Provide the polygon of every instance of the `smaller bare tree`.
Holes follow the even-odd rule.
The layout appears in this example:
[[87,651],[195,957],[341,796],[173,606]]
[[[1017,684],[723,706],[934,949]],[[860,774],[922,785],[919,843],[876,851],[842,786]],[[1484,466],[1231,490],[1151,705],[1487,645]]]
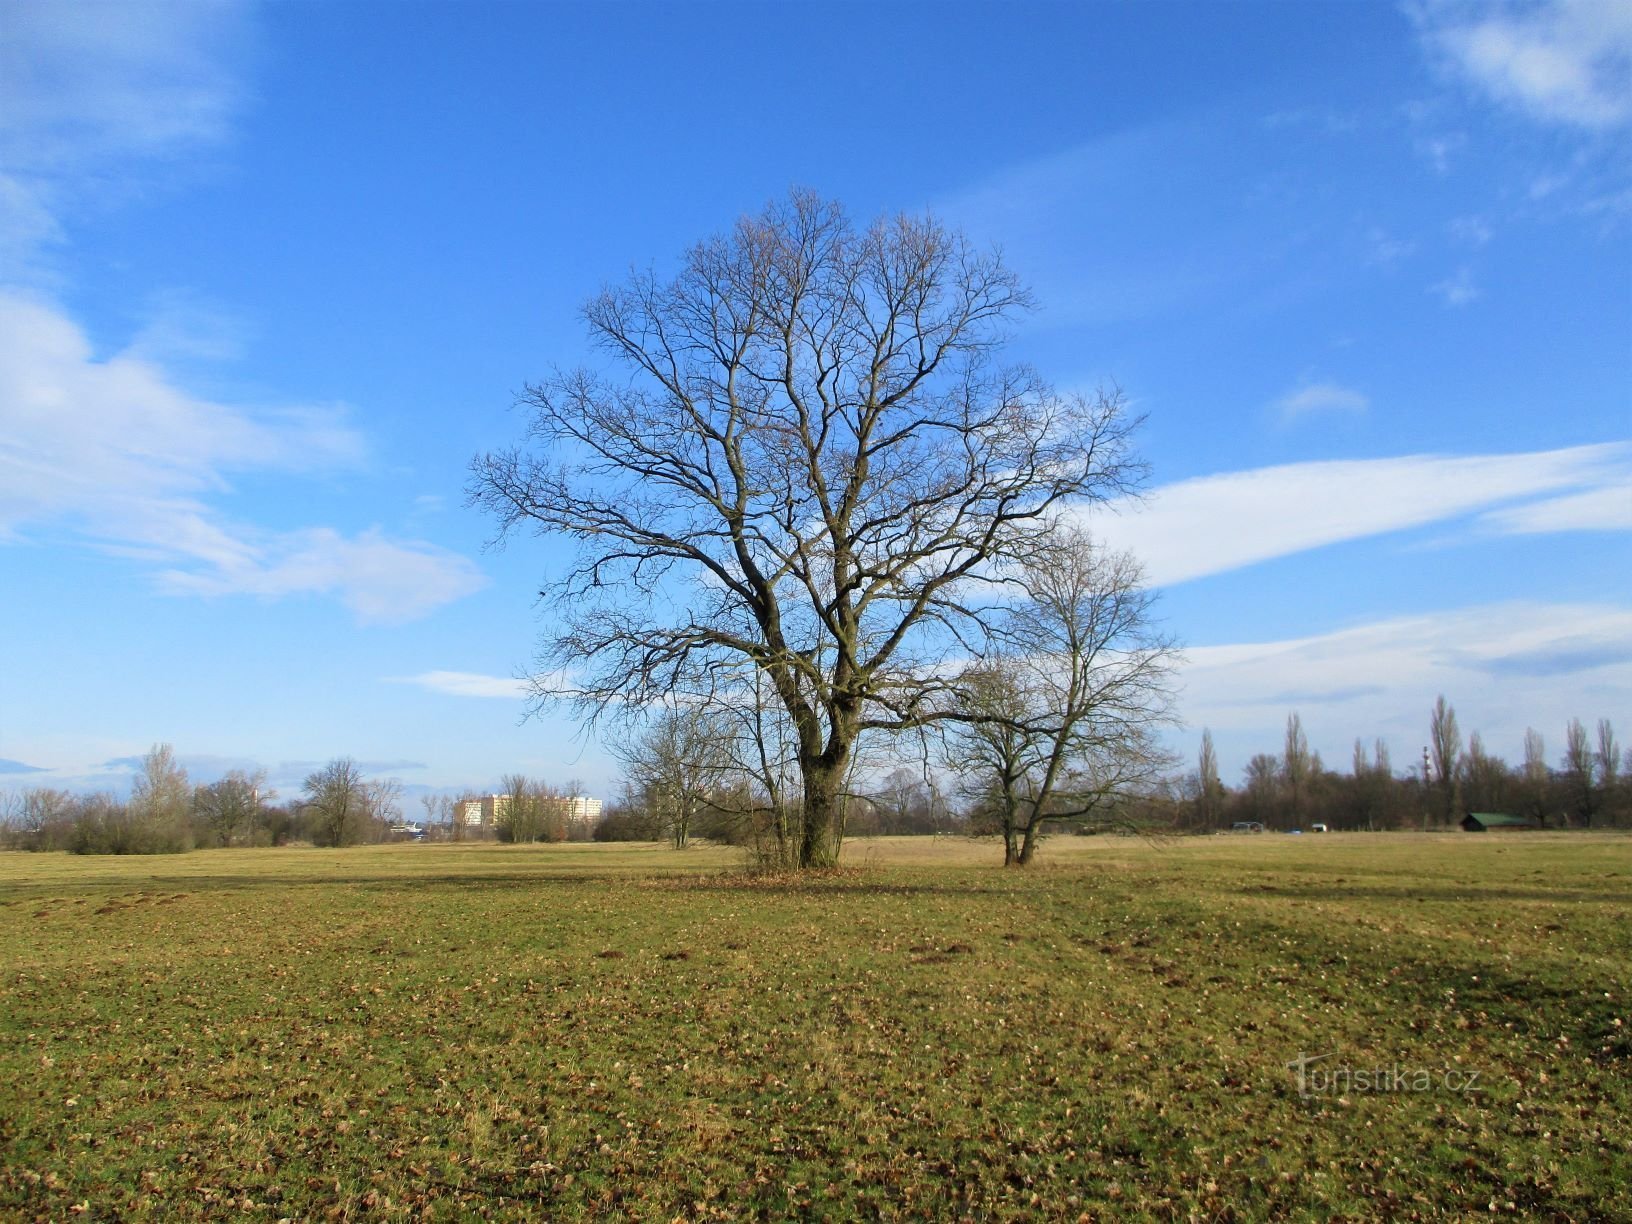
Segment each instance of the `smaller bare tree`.
[[193,794],[193,812],[215,845],[224,847],[244,841],[254,836],[261,812],[277,795],[266,788],[266,774],[264,770],[247,771],[231,770],[217,782],[197,787]]
[[730,729],[720,715],[703,705],[665,708],[651,717],[633,736],[614,746],[613,751],[624,764],[629,783],[677,850],[688,845],[698,818],[731,769]]
[[1546,762],[1544,737],[1533,728],[1527,728],[1523,739],[1524,759],[1522,770],[1522,786],[1526,813],[1545,824],[1549,808],[1549,796],[1551,777],[1549,768]]
[[1295,826],[1302,824],[1304,803],[1315,767],[1299,714],[1294,711],[1288,718],[1285,732],[1284,751],[1281,761],[1281,772],[1290,804],[1291,818]]
[[994,648],[961,676],[950,744],[950,761],[993,809],[1004,838],[1006,866],[1031,863],[1044,822],[1106,822],[1117,798],[1154,781],[1168,760],[1154,739],[1158,727],[1171,721],[1170,678],[1177,656],[1173,642],[1157,631],[1151,616],[1153,598],[1136,561],[1126,554],[1108,552],[1079,530],[1068,530],[1037,547],[1009,577],[1025,595],[993,629]]
[[[1440,694],[1431,713],[1430,744],[1434,772],[1441,792],[1444,820],[1448,823],[1454,822],[1457,803],[1457,767],[1462,754],[1462,741],[1454,708]],[[1424,783],[1428,785],[1429,779],[1425,774]]]
[[308,776],[303,784],[307,810],[311,813],[313,840],[328,846],[347,846],[366,840],[368,835],[369,807],[366,782],[356,761],[350,758],[336,758]]
[[1225,790],[1219,774],[1217,755],[1210,729],[1204,727],[1198,757],[1197,814],[1200,827],[1210,829],[1218,827],[1222,817]]
[[172,747],[167,743],[155,744],[143,758],[141,770],[134,780],[127,817],[145,848],[173,852],[192,848],[191,818],[192,790],[186,770],[176,761]]
[[1591,827],[1593,819],[1600,805],[1601,795],[1598,784],[1599,760],[1592,746],[1585,725],[1576,717],[1570,721],[1566,729],[1565,750],[1562,763],[1564,777],[1574,812],[1583,827]]
[[1611,721],[1605,717],[1597,722],[1597,742],[1596,761],[1600,791],[1603,801],[1613,809],[1621,772],[1621,753],[1615,737]]

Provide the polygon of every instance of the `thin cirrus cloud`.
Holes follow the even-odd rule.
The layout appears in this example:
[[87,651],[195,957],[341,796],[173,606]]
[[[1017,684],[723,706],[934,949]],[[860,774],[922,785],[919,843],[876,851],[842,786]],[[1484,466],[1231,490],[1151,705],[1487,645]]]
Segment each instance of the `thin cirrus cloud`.
[[19,539],[31,526],[66,525],[87,543],[157,566],[159,589],[176,594],[276,597],[310,594],[337,596],[364,624],[411,620],[484,585],[485,579],[470,560],[429,543],[391,539],[376,528],[350,536],[327,527],[273,532],[233,521],[211,502],[231,492],[230,476],[257,473],[307,474],[355,467],[367,452],[364,441],[335,408],[296,407],[257,412],[195,397],[172,383],[163,368],[133,349],[98,361],[82,329],[55,307],[23,293],[0,290],[0,542]]
[[1289,423],[1314,415],[1334,413],[1338,414],[1357,415],[1365,413],[1369,407],[1369,400],[1362,392],[1333,383],[1328,382],[1305,385],[1281,397],[1275,404],[1283,421]]
[[434,670],[411,676],[387,677],[387,682],[412,685],[437,694],[465,698],[518,700],[535,700],[546,695],[569,697],[574,693],[574,676],[566,670],[557,669],[528,679],[499,677],[480,673],[446,670]]
[[1488,512],[1481,517],[1481,522],[1504,534],[1543,534],[1568,531],[1632,531],[1632,481],[1614,483],[1582,492]]
[[1533,6],[1433,3],[1420,5],[1414,13],[1424,40],[1455,71],[1483,93],[1534,118],[1602,131],[1632,122],[1632,6],[1601,0],[1554,0]]
[[412,676],[391,678],[391,682],[409,684],[437,694],[467,698],[518,699],[527,697],[530,691],[528,682],[520,679],[492,676],[478,673],[444,670],[434,670]]
[[59,216],[69,201],[113,196],[130,190],[145,170],[223,143],[248,95],[237,69],[253,52],[252,9],[248,3],[138,0],[84,0],[69,6],[49,0],[8,0],[5,38],[0,40],[0,222],[0,252],[11,277],[50,278],[37,257],[67,238]]
[[1482,729],[1491,745],[1511,756],[1518,752],[1526,724],[1558,733],[1570,718],[1592,719],[1613,713],[1632,681],[1632,608],[1609,605],[1503,602],[1426,615],[1394,618],[1297,639],[1189,647],[1182,673],[1184,715],[1189,725],[1254,734],[1296,709],[1312,733],[1334,750],[1345,748],[1357,732],[1394,738],[1404,764],[1418,743],[1434,696],[1449,693],[1462,714],[1464,730]]
[[1632,444],[1613,443],[1518,454],[1458,456],[1420,455],[1378,459],[1304,462],[1202,477],[1160,487],[1142,502],[1129,500],[1083,516],[1087,526],[1113,547],[1130,550],[1142,560],[1154,585],[1170,585],[1333,544],[1480,514],[1479,529],[1507,534],[1560,530],[1615,530],[1625,522],[1624,506],[1618,499],[1632,482]]

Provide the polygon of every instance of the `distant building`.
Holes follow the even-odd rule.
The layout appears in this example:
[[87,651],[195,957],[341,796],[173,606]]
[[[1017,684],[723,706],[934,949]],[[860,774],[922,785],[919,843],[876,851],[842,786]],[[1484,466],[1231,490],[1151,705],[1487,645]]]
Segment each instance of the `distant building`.
[[458,823],[467,827],[492,827],[508,809],[511,796],[496,794],[461,801],[455,805],[455,819]]
[[569,835],[574,831],[588,831],[600,818],[603,807],[603,800],[580,795],[561,797],[555,801],[566,823]]
[[[546,811],[553,811],[564,823],[569,834],[578,831],[587,833],[600,818],[603,808],[603,800],[582,795],[546,797],[543,801]],[[454,807],[454,819],[458,824],[470,828],[493,827],[501,823],[509,808],[511,797],[507,794],[494,794],[459,801]]]

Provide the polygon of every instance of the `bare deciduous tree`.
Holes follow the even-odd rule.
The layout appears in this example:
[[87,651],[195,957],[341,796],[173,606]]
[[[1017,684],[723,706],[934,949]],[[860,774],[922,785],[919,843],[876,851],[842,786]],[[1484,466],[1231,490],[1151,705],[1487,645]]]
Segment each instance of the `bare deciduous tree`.
[[1273,755],[1260,753],[1253,756],[1244,769],[1243,778],[1244,795],[1255,820],[1268,826],[1274,818],[1274,811],[1280,787],[1280,761]]
[[1600,718],[1597,724],[1597,743],[1596,760],[1600,785],[1605,793],[1613,792],[1619,779],[1620,771],[1620,751],[1617,744],[1611,721],[1606,718]]
[[1300,715],[1294,711],[1287,719],[1281,769],[1290,804],[1291,818],[1295,826],[1302,823],[1303,809],[1313,767],[1313,763]]
[[192,790],[186,770],[177,762],[170,743],[155,744],[143,758],[141,769],[133,782],[128,815],[132,824],[143,829],[147,840],[168,850],[186,850],[192,847],[190,816]]
[[1459,765],[1464,802],[1470,811],[1498,812],[1504,810],[1508,794],[1509,773],[1503,761],[1486,751],[1481,734],[1476,730],[1470,734],[1466,751]]
[[1527,727],[1524,737],[1524,760],[1522,771],[1526,812],[1544,823],[1548,812],[1548,799],[1550,772],[1546,762],[1544,737],[1537,730]]
[[930,219],[902,217],[858,229],[836,204],[800,192],[690,250],[672,282],[646,273],[588,303],[588,327],[619,372],[564,372],[526,389],[528,445],[481,456],[473,463],[469,500],[497,517],[501,539],[523,527],[579,542],[578,562],[544,590],[556,628],[543,639],[534,698],[542,704],[559,696],[553,675],[566,669],[579,711],[592,718],[680,694],[710,694],[721,671],[759,670],[769,681],[794,730],[802,793],[798,865],[823,866],[836,858],[835,818],[857,738],[870,729],[901,730],[936,718],[937,670],[981,613],[968,602],[968,579],[1044,534],[1062,507],[1127,492],[1144,474],[1129,452],[1130,420],[1118,395],[1060,396],[1030,370],[997,363],[1009,323],[1030,299],[1003,262]]
[[1600,804],[1601,796],[1598,784],[1598,757],[1592,746],[1585,726],[1579,718],[1571,719],[1566,729],[1565,750],[1562,763],[1564,776],[1576,817],[1584,827],[1590,827]]
[[314,840],[329,846],[345,846],[365,840],[369,815],[366,787],[360,768],[352,758],[336,758],[308,776],[303,784],[307,808],[312,813]]
[[1152,595],[1143,585],[1140,567],[1129,555],[1104,551],[1082,532],[1066,532],[1034,549],[1012,575],[1026,596],[993,627],[998,648],[963,675],[952,751],[965,776],[991,800],[1004,837],[1006,866],[1031,863],[1042,826],[1047,820],[1081,822],[1105,818],[1114,799],[1154,779],[1167,760],[1156,744],[1155,731],[1172,717],[1169,684],[1177,653],[1152,622]]
[[676,849],[685,849],[703,810],[724,780],[731,763],[729,732],[722,717],[704,707],[667,708],[654,716],[640,732],[613,749],[624,763],[632,791],[642,801],[648,813]]
[[1442,795],[1444,820],[1448,823],[1454,821],[1457,797],[1457,766],[1462,754],[1462,742],[1454,707],[1449,706],[1444,697],[1439,695],[1431,714],[1430,744],[1433,766]]
[[275,792],[265,789],[266,775],[264,769],[251,772],[232,770],[217,782],[196,788],[193,794],[193,810],[217,846],[229,846],[252,835],[262,808],[276,797]]
[[1204,727],[1198,757],[1198,784],[1197,801],[1199,822],[1203,828],[1216,828],[1220,821],[1223,807],[1224,787],[1219,774],[1217,756],[1210,730]]

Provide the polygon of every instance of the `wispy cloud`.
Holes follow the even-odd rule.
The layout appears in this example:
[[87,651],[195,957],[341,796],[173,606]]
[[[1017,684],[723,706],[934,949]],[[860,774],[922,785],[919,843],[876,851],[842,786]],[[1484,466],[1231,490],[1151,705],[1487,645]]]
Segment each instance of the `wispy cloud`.
[[153,564],[161,590],[199,595],[333,595],[370,624],[413,619],[485,583],[469,560],[423,541],[390,539],[377,528],[350,535],[327,527],[274,531],[235,521],[222,508],[233,478],[252,473],[307,474],[358,466],[367,447],[342,410],[330,405],[249,406],[202,398],[185,390],[174,374],[176,363],[236,357],[243,341],[238,325],[181,291],[166,294],[150,322],[118,353],[98,355],[75,319],[41,292],[55,281],[45,255],[65,239],[64,206],[106,197],[161,167],[171,179],[180,160],[227,141],[247,93],[240,71],[253,43],[249,6],[230,0],[90,0],[74,4],[10,0],[0,56],[0,260],[12,285],[0,290],[0,544],[42,525],[63,526],[105,550]]
[[[1182,673],[1182,711],[1190,725],[1257,735],[1296,707],[1315,741],[1341,753],[1356,735],[1394,738],[1397,766],[1405,767],[1426,729],[1431,702],[1442,692],[1457,706],[1464,730],[1480,729],[1496,750],[1516,754],[1526,725],[1560,731],[1571,716],[1591,719],[1625,709],[1632,696],[1632,608],[1608,605],[1509,602],[1392,619],[1313,636],[1266,642],[1189,647]],[[1262,743],[1249,751],[1275,751],[1274,743]],[[1346,758],[1327,762],[1341,767]]]
[[1614,482],[1578,493],[1492,511],[1481,517],[1481,522],[1505,534],[1542,534],[1571,531],[1632,531],[1632,480]]
[[1367,233],[1366,239],[1370,249],[1370,261],[1382,267],[1392,267],[1413,254],[1416,248],[1413,242],[1396,238],[1381,228],[1373,226]]
[[1441,299],[1448,308],[1456,308],[1468,305],[1480,298],[1480,292],[1474,280],[1472,270],[1465,266],[1458,269],[1453,275],[1430,286],[1430,291]]
[[164,569],[156,576],[160,589],[173,594],[208,596],[247,595],[273,599],[298,595],[333,595],[364,624],[396,624],[415,620],[486,585],[486,578],[470,560],[450,551],[422,541],[395,541],[373,527],[350,538],[328,527],[277,533],[244,530],[231,539],[240,549],[239,556],[205,558],[204,567]]
[[1325,413],[1362,414],[1369,408],[1369,400],[1362,392],[1333,383],[1327,382],[1307,384],[1281,397],[1274,405],[1284,422],[1289,423],[1307,416]]
[[41,250],[64,239],[59,213],[70,200],[131,190],[132,177],[182,155],[193,155],[226,139],[247,95],[238,68],[252,52],[251,6],[231,0],[81,0],[69,6],[49,0],[8,0],[0,53],[0,245],[10,277],[38,273]]
[[1454,218],[1447,226],[1450,236],[1456,241],[1472,247],[1481,247],[1489,243],[1494,236],[1494,230],[1488,221],[1476,214]]
[[1625,489],[1632,478],[1632,445],[1618,443],[1521,454],[1460,456],[1417,455],[1395,458],[1297,463],[1204,477],[1159,487],[1143,503],[1128,501],[1088,516],[1088,526],[1115,547],[1131,549],[1144,562],[1153,583],[1168,585],[1332,544],[1393,532],[1511,506],[1515,518],[1489,517],[1482,526],[1502,532],[1578,529],[1581,517],[1558,512],[1555,527],[1542,526],[1548,511],[1526,520],[1519,502],[1549,495],[1588,496],[1594,506],[1599,496]]
[[1551,0],[1540,4],[1425,3],[1413,11],[1423,38],[1442,60],[1484,95],[1540,120],[1602,130],[1632,122],[1632,6],[1610,0]]
[[423,542],[391,540],[375,529],[350,537],[328,528],[273,532],[234,522],[212,503],[230,493],[233,475],[254,472],[310,473],[356,466],[366,446],[340,409],[326,406],[281,406],[259,411],[202,399],[177,386],[162,367],[132,348],[99,361],[81,329],[54,307],[22,293],[0,290],[0,541],[18,538],[30,525],[63,524],[104,549],[159,565],[161,588],[176,593],[282,595],[309,593],[336,594],[366,623],[409,620],[483,585],[485,579],[469,560]]
[[413,685],[433,692],[457,697],[511,699],[526,698],[530,690],[524,680],[457,671],[435,670],[411,676],[390,678],[392,682]]

